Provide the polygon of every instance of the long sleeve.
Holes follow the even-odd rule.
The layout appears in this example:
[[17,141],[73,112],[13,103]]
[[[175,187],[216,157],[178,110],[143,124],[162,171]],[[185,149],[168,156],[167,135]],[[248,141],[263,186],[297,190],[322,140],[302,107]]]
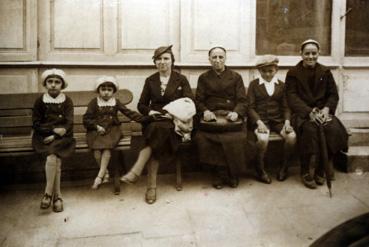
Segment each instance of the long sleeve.
[[38,98],[35,102],[34,106],[33,107],[33,112],[32,116],[33,128],[37,133],[43,136],[52,135],[53,133],[53,125],[50,123],[42,123],[43,121],[42,122],[44,115],[44,106],[41,98]]
[[291,111],[289,107],[287,102],[287,98],[285,90],[284,90],[282,99],[281,100],[282,102],[281,103],[283,114],[284,120],[290,120],[291,118]]
[[118,100],[117,101],[117,107],[119,111],[130,119],[135,121],[138,122],[142,122],[146,121],[146,117],[137,112],[129,109],[125,106]]
[[247,111],[247,102],[246,91],[244,86],[243,81],[241,76],[238,76],[236,83],[236,105],[233,111],[239,113],[237,114],[244,117]]
[[191,100],[195,100],[195,98],[192,92],[192,90],[188,81],[186,77],[182,77],[184,78],[182,86],[183,92],[183,97],[187,97],[193,99]]
[[288,105],[289,105],[292,111],[296,113],[302,117],[307,117],[312,110],[312,108],[307,105],[300,97],[298,94],[297,89],[297,85],[296,85],[298,82],[296,77],[292,76],[290,76],[288,72],[286,78],[286,92]]
[[256,106],[255,89],[255,83],[253,82],[251,82],[249,86],[247,95],[248,115],[249,118],[252,123],[256,123],[257,121],[261,119],[259,115],[256,110]]
[[146,79],[143,90],[142,91],[137,107],[140,113],[141,113],[144,115],[148,115],[149,111],[150,113],[151,108],[149,107],[151,98],[150,88],[149,81]]
[[74,108],[72,100],[68,97],[66,98],[65,107],[65,123],[60,126],[60,127],[64,127],[66,130],[66,135],[71,135],[73,132],[74,113]]
[[339,97],[336,84],[332,74],[330,71],[328,71],[326,77],[327,75],[327,100],[325,106],[326,106],[330,109],[330,113],[333,114],[334,114],[339,100]]
[[83,116],[83,124],[87,130],[96,130],[97,128],[96,110],[97,111],[96,99],[95,99],[91,101],[90,101],[87,108],[86,112]]
[[207,110],[208,110],[205,104],[206,98],[206,93],[205,80],[204,82],[201,75],[198,80],[198,83],[196,93],[196,101],[198,109],[199,112],[202,113]]

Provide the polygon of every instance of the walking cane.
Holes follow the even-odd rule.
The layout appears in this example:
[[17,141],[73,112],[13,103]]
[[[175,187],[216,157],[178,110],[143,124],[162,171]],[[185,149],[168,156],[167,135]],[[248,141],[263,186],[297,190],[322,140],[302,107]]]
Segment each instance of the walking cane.
[[331,174],[331,170],[330,163],[328,159],[328,152],[326,143],[326,139],[323,125],[319,124],[319,129],[320,149],[320,156],[321,160],[323,163],[324,171],[327,183],[328,191],[329,189],[329,195],[331,199],[332,197],[332,189],[331,191],[332,186],[330,174]]

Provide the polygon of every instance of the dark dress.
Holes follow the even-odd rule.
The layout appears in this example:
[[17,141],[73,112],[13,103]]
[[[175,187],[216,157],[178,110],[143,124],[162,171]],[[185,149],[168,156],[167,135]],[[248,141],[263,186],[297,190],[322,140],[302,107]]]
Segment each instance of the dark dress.
[[[213,70],[209,70],[199,76],[196,94],[196,101],[199,113],[202,115],[205,110],[215,111],[219,110],[236,111],[241,119],[245,116],[247,108],[246,97],[246,93],[242,78],[238,73],[226,68],[226,70],[219,75]],[[246,131],[213,132],[209,132],[202,130],[198,130],[195,137],[199,155],[199,159],[201,163],[217,166],[227,166],[234,175],[246,162],[245,156],[246,138]]]
[[[141,114],[130,110],[126,107],[116,98],[116,104],[113,106],[98,106],[97,98],[93,98],[88,105],[86,112],[83,117],[83,123],[87,131],[86,135],[87,143],[90,149],[112,149],[116,147],[123,135],[120,126],[121,124],[118,118],[118,111],[119,111],[130,119],[131,119],[137,122],[142,122],[144,118]],[[106,132],[103,136],[97,132],[97,124],[104,128]]]
[[[43,95],[35,101],[32,118],[33,122],[33,130],[32,143],[33,147],[37,153],[48,155],[53,154],[63,158],[70,156],[74,152],[75,146],[75,140],[73,137],[73,116],[74,110],[72,101],[67,95],[64,102],[60,103],[47,103],[43,102]],[[57,135],[53,132],[53,129],[58,127],[67,129],[65,135],[61,137]],[[43,139],[51,135],[55,135],[55,140],[48,144],[44,144]]]
[[[286,78],[286,92],[288,103],[292,111],[292,116],[291,121],[297,134],[297,139],[301,155],[306,155],[319,154],[319,145],[318,128],[316,124],[310,121],[309,114],[315,106],[320,109],[326,106],[329,108],[330,114],[334,115],[335,113],[339,98],[335,81],[332,74],[328,68],[318,63],[314,69],[310,69],[304,68],[301,61],[294,67],[288,71]],[[329,154],[334,154],[341,150],[347,150],[348,146],[348,135],[345,128],[338,118],[332,115],[332,121],[328,122],[324,127],[328,151]]]
[[[177,72],[172,71],[167,86],[163,95],[161,95],[161,85],[159,72],[152,75],[147,78],[138,103],[138,109],[143,115],[148,115],[151,110],[157,111],[162,113],[166,113],[162,108],[170,102],[183,97],[188,97],[192,99],[194,98],[188,81],[186,77]],[[152,121],[151,123],[143,125],[143,131],[146,144],[152,148],[154,158],[163,162],[172,160],[182,139],[174,131],[174,125],[172,120],[164,120]]]
[[261,120],[265,124],[273,131],[275,131],[279,134],[282,129],[284,125],[285,120],[290,120],[291,114],[289,107],[288,108],[285,92],[285,85],[282,81],[278,80],[278,84],[276,84],[274,92],[271,96],[268,94],[264,84],[259,84],[259,79],[254,79],[256,80],[251,81],[247,92],[248,112],[248,117],[247,121],[248,129],[248,138],[253,141],[256,141],[256,136],[254,131],[257,127],[256,121]]

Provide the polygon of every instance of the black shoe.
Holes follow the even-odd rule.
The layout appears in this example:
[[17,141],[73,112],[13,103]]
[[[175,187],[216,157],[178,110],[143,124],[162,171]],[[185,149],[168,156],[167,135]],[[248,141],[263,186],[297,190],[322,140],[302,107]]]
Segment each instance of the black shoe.
[[316,184],[322,186],[320,185],[324,185],[325,181],[325,178],[322,176],[315,174],[314,176],[314,180]]
[[215,178],[212,184],[212,185],[215,189],[219,189],[218,190],[223,188],[224,183],[222,179],[220,178]]
[[145,199],[146,203],[151,204],[153,204],[156,200],[156,189],[154,188],[148,188],[145,195]]
[[276,177],[278,181],[283,181],[287,179],[288,175],[288,171],[287,169],[283,167],[283,168],[280,169]]
[[62,212],[64,208],[63,207],[63,202],[62,197],[61,199],[58,195],[54,195],[53,202],[53,211],[56,212]]
[[310,174],[307,173],[307,174],[302,175],[301,178],[303,183],[307,188],[312,189],[316,189],[317,187],[314,181],[310,175]]
[[236,176],[235,178],[230,178],[228,182],[228,185],[232,188],[237,188],[239,184],[239,180]]
[[272,181],[269,175],[268,174],[265,170],[262,170],[258,172],[258,177],[260,181],[267,184],[271,184],[272,182]]

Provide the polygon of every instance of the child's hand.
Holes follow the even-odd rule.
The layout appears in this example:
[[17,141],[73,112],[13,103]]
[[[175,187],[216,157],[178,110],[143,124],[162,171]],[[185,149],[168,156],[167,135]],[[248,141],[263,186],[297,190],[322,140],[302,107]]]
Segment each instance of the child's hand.
[[284,123],[283,129],[287,134],[293,132],[293,128],[290,124],[290,121],[289,120],[285,120],[285,125]]
[[44,144],[48,144],[54,141],[55,140],[55,136],[54,135],[50,135],[52,136],[49,136],[43,139]]
[[106,131],[105,128],[101,127],[103,126],[97,125],[97,131],[100,135],[104,135]]
[[162,113],[158,111],[153,110],[149,110],[151,111],[147,114],[150,116],[155,115],[161,115]]
[[66,129],[64,128],[54,128],[53,131],[54,133],[62,137],[63,136],[65,135],[66,131]]
[[260,120],[258,120],[257,123],[257,132],[262,133],[268,133],[269,131],[269,130],[265,124]]

